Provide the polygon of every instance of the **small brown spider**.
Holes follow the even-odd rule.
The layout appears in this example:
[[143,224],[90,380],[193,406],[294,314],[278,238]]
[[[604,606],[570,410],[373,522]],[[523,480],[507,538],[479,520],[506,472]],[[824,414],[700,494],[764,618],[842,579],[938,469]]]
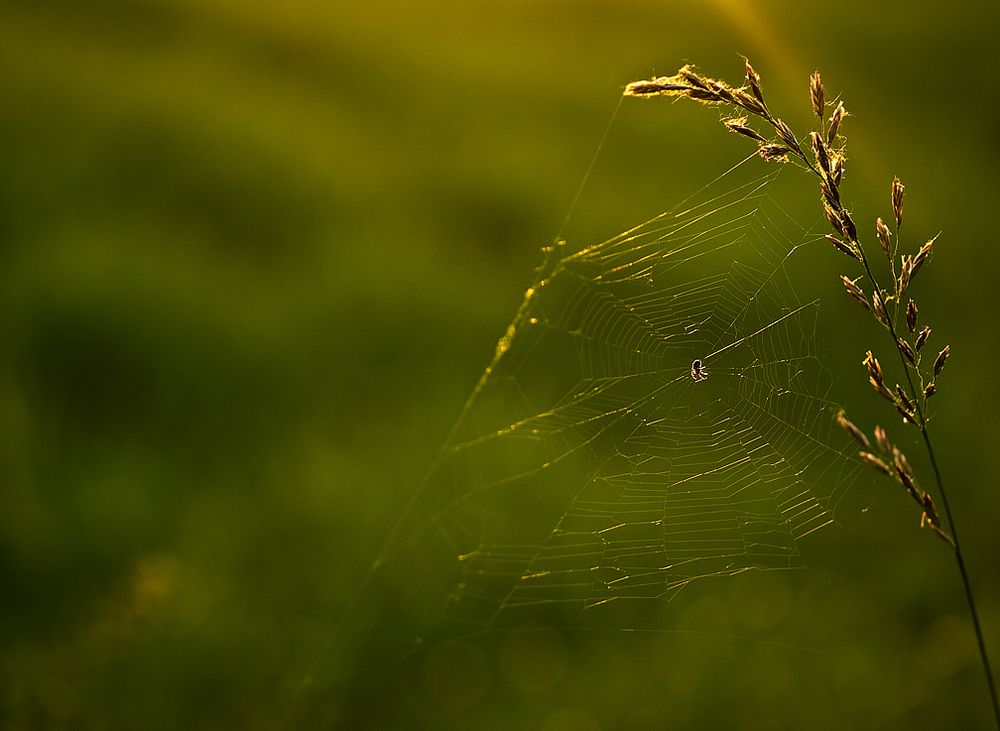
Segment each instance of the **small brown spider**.
[[697,382],[707,380],[709,374],[707,369],[700,359],[695,359],[691,365],[691,371],[690,371],[692,379]]

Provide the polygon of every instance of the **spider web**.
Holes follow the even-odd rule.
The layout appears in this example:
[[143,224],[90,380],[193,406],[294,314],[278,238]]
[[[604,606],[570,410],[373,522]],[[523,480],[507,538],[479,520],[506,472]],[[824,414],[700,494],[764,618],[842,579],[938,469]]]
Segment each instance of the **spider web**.
[[[614,616],[628,628],[639,625],[642,606],[663,604],[694,583],[755,570],[791,569],[801,565],[799,541],[833,521],[833,510],[859,471],[830,440],[835,405],[827,400],[831,380],[816,350],[817,301],[799,297],[791,263],[822,240],[779,205],[781,171],[765,173],[751,163],[733,169],[681,206],[597,244],[576,248],[560,241],[545,250],[544,261],[446,443],[376,566],[396,557],[395,581],[407,585],[407,632],[419,637],[444,623],[486,629],[532,621],[581,626]],[[701,360],[703,373],[692,374],[694,360]]]

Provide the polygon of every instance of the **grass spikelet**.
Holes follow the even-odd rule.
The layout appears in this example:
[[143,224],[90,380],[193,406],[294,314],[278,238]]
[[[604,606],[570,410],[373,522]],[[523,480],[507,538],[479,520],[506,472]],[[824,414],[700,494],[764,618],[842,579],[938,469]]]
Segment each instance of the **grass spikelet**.
[[838,136],[840,127],[843,120],[846,115],[846,111],[843,102],[839,102],[831,117],[827,133],[827,142],[832,145]]
[[844,228],[844,233],[851,242],[857,242],[858,239],[856,227],[850,214],[847,210],[841,209],[839,212]]
[[913,334],[916,330],[918,315],[918,308],[914,300],[910,299],[907,304],[905,312],[906,322],[910,333]]
[[827,201],[824,206],[824,212],[827,219],[832,228],[838,233],[844,236],[844,228],[838,212],[834,205],[828,200]]
[[835,153],[831,155],[831,166],[830,179],[834,184],[835,186],[839,186],[844,172],[844,156],[841,154]]
[[916,340],[915,346],[919,352],[927,341],[932,331],[930,327],[925,325],[921,330]]
[[901,404],[908,413],[913,413],[913,404],[904,389],[898,384],[896,384],[896,394],[900,404]]
[[861,460],[877,471],[890,477],[892,473],[888,465],[879,458],[869,452],[862,451],[858,453]]
[[913,267],[913,257],[903,256],[901,259],[901,271],[897,283],[897,290],[900,295],[904,294],[907,290],[912,277]]
[[898,346],[900,350],[909,362],[913,365],[917,364],[916,354],[911,345],[903,338],[898,338]]
[[747,117],[742,117],[725,119],[723,123],[729,131],[748,137],[762,143],[768,142],[764,137],[755,130],[747,126]]
[[852,422],[846,416],[846,414],[842,408],[837,414],[836,419],[839,426],[846,431],[854,440],[867,449],[870,449],[871,445],[866,435]]
[[870,377],[879,381],[882,382],[884,378],[882,367],[877,358],[873,355],[871,351],[867,351],[863,364],[867,367]]
[[872,310],[880,324],[886,327],[889,327],[889,317],[885,308],[883,296],[878,292],[874,292],[872,296]]
[[685,80],[689,85],[706,91],[710,90],[709,86],[701,76],[694,71],[694,67],[689,64],[680,68],[677,73],[677,76]]
[[824,198],[825,203],[831,207],[836,212],[842,208],[838,189],[833,178],[832,170],[826,173],[824,179],[820,181],[820,188]]
[[790,149],[795,151],[798,156],[802,157],[802,151],[797,138],[787,123],[783,120],[777,119],[774,124],[777,133],[779,137]]
[[745,68],[746,80],[751,90],[754,97],[765,110],[766,104],[763,96],[760,77],[747,58],[745,61]]
[[853,298],[866,309],[870,309],[870,306],[862,289],[857,284],[859,278],[852,280],[842,274],[841,279],[847,291],[850,295]]
[[[824,237],[833,244],[837,250],[855,259],[858,258],[857,254],[853,248],[835,236],[828,234]],[[867,303],[865,303],[865,304],[867,308]]]
[[875,438],[880,450],[884,453],[888,453],[891,448],[886,432],[881,426],[876,426],[874,430]]
[[933,371],[935,378],[941,373],[946,362],[950,354],[950,346],[946,345],[939,353],[936,358],[933,365]]
[[831,173],[831,164],[829,155],[824,141],[820,133],[813,131],[810,135],[812,149],[817,162],[821,170],[829,177]]
[[895,395],[885,386],[884,382],[876,380],[876,377],[870,377],[870,383],[875,391],[885,399],[894,404],[896,403]]
[[644,96],[648,97],[661,95],[672,96],[680,95],[688,90],[689,85],[676,80],[675,77],[668,77],[664,76],[648,80],[642,80],[629,83],[624,92],[624,96]]
[[936,236],[925,243],[920,249],[917,254],[910,258],[911,266],[911,271],[909,277],[912,280],[920,269],[931,255],[934,243],[938,237]]
[[793,151],[786,146],[774,143],[769,143],[760,146],[758,153],[764,160],[787,163],[789,154]]
[[891,201],[897,228],[901,226],[903,211],[903,199],[905,187],[899,180],[898,177],[894,177],[891,187]]
[[896,474],[900,481],[910,494],[918,499],[918,502],[922,502],[919,498],[919,492],[911,469],[905,456],[897,447],[893,447],[893,460]]
[[825,93],[820,74],[817,70],[810,77],[810,94],[812,106],[814,112],[821,122],[823,121],[825,109],[824,96]]
[[878,217],[876,223],[876,234],[881,247],[886,256],[890,258],[892,257],[891,250],[891,233],[881,217]]

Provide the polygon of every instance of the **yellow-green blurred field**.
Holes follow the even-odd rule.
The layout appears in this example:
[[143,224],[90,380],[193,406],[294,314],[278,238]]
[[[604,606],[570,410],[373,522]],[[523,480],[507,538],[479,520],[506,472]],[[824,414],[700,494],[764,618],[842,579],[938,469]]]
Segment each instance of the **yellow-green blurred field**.
[[[866,231],[888,205],[888,181],[896,174],[906,182],[908,226],[926,237],[943,232],[921,291],[921,309],[953,350],[932,423],[994,660],[1000,662],[998,434],[995,207],[998,167],[995,4],[712,2],[512,0],[497,3],[187,0],[40,0],[0,3],[0,539],[0,725],[12,728],[390,728],[467,729],[824,728],[987,728],[992,718],[958,577],[947,548],[917,528],[917,516],[902,490],[864,478],[853,487],[841,522],[804,542],[805,571],[754,576],[675,598],[658,633],[574,632],[544,627],[436,646],[381,668],[372,647],[385,644],[341,621],[350,605],[395,601],[366,583],[374,559],[452,427],[564,218],[627,82],[694,62],[710,74],[738,81],[745,53],[763,74],[771,100],[801,127],[808,123],[807,77],[816,67],[849,108],[849,195]],[[666,103],[623,106],[570,228],[604,237],[669,207],[743,156],[747,148],[715,127],[713,111]],[[833,371],[834,396],[866,424],[890,418],[870,394],[860,362],[874,332],[835,286],[843,262],[830,253],[817,343]]]

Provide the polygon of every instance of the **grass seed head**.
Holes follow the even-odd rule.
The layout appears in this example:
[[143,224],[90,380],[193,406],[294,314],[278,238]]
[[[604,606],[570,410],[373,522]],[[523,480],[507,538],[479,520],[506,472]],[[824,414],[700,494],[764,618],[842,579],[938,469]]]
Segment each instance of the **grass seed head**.
[[838,212],[844,228],[844,234],[851,242],[855,242],[858,240],[856,227],[848,211],[843,208]]
[[874,433],[876,442],[883,453],[887,453],[890,451],[891,447],[884,429],[880,426],[875,426]]
[[843,235],[843,226],[836,209],[831,204],[828,200],[824,205],[824,213],[831,227],[839,234]]
[[867,351],[863,363],[867,368],[870,376],[874,379],[876,379],[881,383],[884,378],[881,366],[877,358],[873,355],[871,351]]
[[879,458],[869,452],[861,451],[858,456],[868,465],[877,471],[887,476],[891,476],[891,471],[888,465]]
[[709,90],[694,87],[687,89],[686,96],[694,100],[709,104],[720,104],[724,102],[716,93]]
[[846,111],[842,102],[839,102],[830,119],[830,125],[827,132],[827,140],[829,144],[832,144],[838,135],[840,126],[844,117],[846,116]]
[[766,139],[755,130],[746,125],[747,121],[746,117],[725,119],[723,122],[728,130],[755,140],[762,143],[766,143]]
[[852,280],[845,275],[841,275],[841,279],[847,291],[850,295],[853,298],[866,309],[870,309],[870,307],[863,291],[857,284],[857,279]]
[[890,245],[891,234],[888,228],[884,223],[882,218],[878,217],[876,223],[876,231],[879,242],[882,249],[886,255],[891,257],[891,243]]
[[762,103],[754,96],[741,88],[739,89],[732,89],[731,93],[734,99],[734,103],[751,113],[762,116],[766,115],[766,110]]
[[889,325],[889,319],[888,314],[885,308],[882,295],[878,292],[874,292],[872,296],[872,310],[876,318],[883,326],[888,327]]
[[689,88],[687,84],[684,84],[673,81],[670,77],[661,77],[649,80],[641,80],[632,82],[627,85],[624,92],[624,96],[641,96],[676,95],[685,91]]
[[916,341],[915,346],[918,351],[922,349],[923,346],[927,341],[932,331],[930,327],[925,325],[921,330],[917,337]]
[[913,472],[904,453],[895,446],[892,450],[893,456],[893,462],[897,473],[906,488],[916,493],[916,484]]
[[835,186],[839,186],[844,172],[844,155],[835,153],[831,155],[831,169],[830,178]]
[[914,300],[910,299],[907,304],[905,314],[908,328],[911,334],[916,331],[916,327],[918,315],[918,308]]
[[810,94],[813,111],[821,122],[824,117],[825,106],[824,97],[825,93],[820,74],[817,70],[810,77]]
[[677,76],[688,82],[690,86],[699,88],[707,91],[709,90],[709,86],[701,76],[694,71],[694,67],[689,64],[680,68],[677,73]]
[[718,103],[725,100],[716,89],[725,85],[720,83],[704,79],[694,71],[690,64],[680,68],[675,75],[658,77],[648,80],[641,80],[629,83],[624,92],[624,96],[676,96],[685,95],[709,103]]
[[873,375],[870,379],[870,383],[875,391],[884,398],[894,404],[897,402],[892,392],[885,386],[884,382],[878,381]]
[[810,135],[812,149],[816,160],[820,168],[823,172],[825,176],[830,177],[831,171],[831,161],[824,141],[821,135],[814,130]]
[[746,80],[751,89],[753,95],[762,107],[766,108],[762,91],[761,81],[760,77],[747,58],[745,60]]
[[[769,143],[763,135],[748,125],[746,117],[723,119],[728,130],[759,142],[758,153],[764,160],[786,162],[793,153],[812,171],[819,174],[825,215],[836,235],[829,234],[825,237],[841,252],[863,263],[868,274],[872,276],[849,211],[844,208],[839,190],[845,164],[844,145],[838,143],[842,122],[848,115],[843,103],[836,101],[827,127],[823,123],[826,107],[825,90],[818,70],[810,76],[810,102],[824,132],[810,132],[810,142],[816,165],[807,160],[799,141],[787,123],[771,115],[765,103],[760,76],[745,58],[746,86],[734,89],[721,81],[702,76],[690,65],[682,66],[675,75],[634,82],[626,86],[626,96],[684,96],[706,104],[730,104],[762,119],[775,128],[778,140]],[[865,450],[859,453],[861,459],[879,472],[893,477],[903,485],[923,510],[921,521],[954,547],[954,540],[943,531],[931,496],[919,488],[904,455],[890,442],[884,429],[876,425],[873,435],[884,460]],[[917,416],[915,402],[898,383],[892,391],[887,387],[879,360],[868,350],[864,361],[872,388],[894,406],[906,421],[926,426],[922,414]],[[891,298],[896,318],[904,292],[931,255],[936,237],[923,245],[915,255],[901,255],[899,272]],[[842,275],[842,281],[849,295],[867,309],[892,333],[894,328],[888,312],[885,291],[874,281],[870,303],[857,281]],[[918,333],[912,345],[907,339],[896,337],[896,346],[905,361],[916,370],[917,354],[929,339],[931,328],[925,325]],[[893,215],[898,230],[902,223],[905,186],[894,176],[890,193]],[[895,270],[892,233],[880,217],[875,224],[880,246]],[[837,415],[837,423],[866,450],[872,447],[868,437],[840,411]],[[916,333],[919,312],[915,300],[909,299],[904,310],[909,334]],[[946,345],[938,354],[932,366],[934,378],[940,374],[950,354],[950,347]],[[925,400],[936,393],[935,381],[931,379],[921,390]]]
[[916,366],[916,354],[909,342],[902,338],[897,338],[899,349],[909,363]]
[[870,443],[866,435],[852,422],[846,417],[845,412],[841,409],[838,413],[836,419],[839,426],[846,431],[854,440],[867,449],[870,449]]
[[926,527],[930,527],[937,535],[948,543],[954,546],[954,541],[952,537],[945,532],[940,525],[940,518],[938,514],[931,495],[924,491],[920,496],[920,501],[924,511],[921,517],[921,528]]
[[828,234],[824,237],[833,244],[837,250],[853,258],[857,259],[857,254],[853,248],[838,238],[830,234]]
[[909,494],[919,501],[919,494],[916,485],[911,476],[896,471],[900,481],[906,489]]
[[891,201],[897,227],[901,225],[903,210],[903,198],[905,187],[899,180],[898,177],[894,177],[891,188]]
[[933,246],[938,236],[936,236],[924,244],[920,249],[917,254],[909,258],[911,271],[909,275],[910,279],[914,278],[920,269],[928,259],[932,252]]
[[787,146],[801,155],[802,151],[795,134],[784,120],[779,119],[775,121],[775,128],[779,137]]
[[708,79],[707,82],[711,90],[721,99],[727,103],[734,104],[738,104],[733,90],[724,83],[720,81],[712,79]]
[[896,384],[896,394],[901,405],[909,412],[913,412],[913,405],[906,392],[899,384]]
[[842,208],[839,192],[831,170],[820,182],[820,188],[826,204],[830,205],[835,211]]
[[939,353],[936,358],[933,365],[933,371],[935,378],[939,375],[943,369],[944,365],[950,354],[950,345],[946,345]]
[[792,151],[786,146],[774,143],[770,143],[759,146],[758,153],[765,161],[772,161],[786,163],[788,162],[788,154]]
[[901,256],[901,269],[897,284],[899,294],[902,295],[907,289],[911,280],[913,271],[913,257],[907,256]]

